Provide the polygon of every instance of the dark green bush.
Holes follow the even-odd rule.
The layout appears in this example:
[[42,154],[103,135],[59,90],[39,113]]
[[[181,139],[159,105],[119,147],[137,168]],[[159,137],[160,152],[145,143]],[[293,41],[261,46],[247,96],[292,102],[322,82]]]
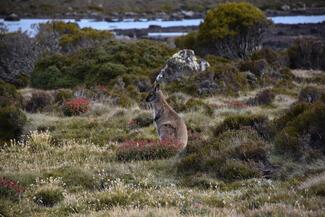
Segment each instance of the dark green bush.
[[290,65],[291,68],[318,69],[325,69],[325,65],[324,61],[325,57],[325,46],[324,42],[310,38],[303,38],[295,41],[295,43],[288,49],[288,53]]
[[282,68],[288,66],[288,57],[286,52],[276,51],[270,48],[262,48],[262,49],[252,54],[251,59],[255,61],[257,60],[264,59],[265,59],[269,65],[270,65],[274,68]]
[[31,77],[31,83],[33,87],[48,89],[63,88],[74,87],[78,85],[85,84],[91,86],[98,84],[109,85],[114,86],[114,79],[120,76],[123,78],[133,75],[137,77],[142,76],[149,76],[152,71],[164,64],[167,59],[172,54],[172,50],[161,43],[143,40],[132,42],[114,41],[112,40],[93,48],[83,49],[77,52],[70,54],[59,54],[48,56],[40,60],[36,65]]
[[238,160],[226,160],[226,162],[222,165],[220,169],[220,173],[225,175],[224,176],[229,180],[236,180],[247,179],[257,177],[261,177],[262,175],[262,173],[260,169],[256,167],[252,166],[252,164],[248,163]]
[[238,130],[244,127],[250,127],[256,130],[260,136],[261,135],[264,138],[268,138],[270,133],[268,128],[269,124],[268,118],[266,116],[258,115],[239,115],[235,116],[231,116],[226,118],[220,125],[216,127],[215,131],[215,135],[217,136],[224,132],[228,130]]
[[63,193],[61,189],[57,188],[43,188],[39,190],[38,190],[33,197],[33,200],[36,204],[48,207],[52,207],[56,204],[64,199]]
[[0,80],[0,105],[1,107],[9,104],[13,104],[19,106],[21,105],[21,95],[19,94],[14,86],[8,83],[4,82]]
[[303,104],[294,105],[284,116],[275,121],[275,125],[278,126],[278,131],[280,132],[276,135],[275,142],[275,147],[277,152],[285,154],[291,156],[295,158],[299,158],[303,156],[311,158],[311,159],[320,154],[325,154],[325,104],[320,102],[312,104],[307,105]]
[[22,133],[24,126],[26,122],[26,117],[24,113],[20,110],[21,102],[21,97],[14,86],[1,81],[0,82],[0,144],[8,141],[11,139],[18,139]]
[[256,177],[261,177],[266,172],[272,169],[267,158],[267,154],[269,147],[260,137],[255,130],[248,128],[244,129],[236,130],[229,130],[221,133],[216,138],[209,141],[202,141],[198,140],[194,144],[190,143],[186,149],[186,156],[177,163],[177,169],[180,174],[191,175],[198,173],[205,173],[213,177],[217,177],[226,181],[232,181]]

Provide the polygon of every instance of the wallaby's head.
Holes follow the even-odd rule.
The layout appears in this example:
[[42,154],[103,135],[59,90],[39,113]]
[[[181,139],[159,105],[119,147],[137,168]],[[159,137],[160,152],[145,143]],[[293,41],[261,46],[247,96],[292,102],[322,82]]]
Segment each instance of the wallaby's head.
[[161,96],[161,92],[159,86],[159,84],[155,84],[153,88],[149,91],[148,96],[146,98],[146,102],[152,103],[157,102],[160,100]]

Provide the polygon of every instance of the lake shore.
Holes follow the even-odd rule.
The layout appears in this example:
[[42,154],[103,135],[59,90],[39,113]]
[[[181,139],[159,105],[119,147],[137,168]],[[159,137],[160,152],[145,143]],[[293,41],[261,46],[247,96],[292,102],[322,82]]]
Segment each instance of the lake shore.
[[[186,19],[203,19],[207,13],[189,10],[180,10],[182,11],[171,12],[173,13],[160,12],[140,13],[134,12],[114,13],[106,14],[101,12],[83,13],[76,12],[71,12],[60,14],[54,14],[50,16],[47,14],[31,14],[27,13],[25,14],[21,14],[13,12],[15,14],[21,19],[74,19],[78,20],[83,19],[93,19],[97,21],[117,22],[126,19],[132,19],[136,21],[147,20],[154,20],[161,19],[167,21],[172,21]],[[320,8],[301,8],[289,10],[274,10],[270,9],[264,10],[265,14],[269,17],[280,16],[291,16],[302,15],[306,16],[323,15],[325,14],[325,6]],[[10,15],[8,14],[0,14],[0,18],[4,19]]]

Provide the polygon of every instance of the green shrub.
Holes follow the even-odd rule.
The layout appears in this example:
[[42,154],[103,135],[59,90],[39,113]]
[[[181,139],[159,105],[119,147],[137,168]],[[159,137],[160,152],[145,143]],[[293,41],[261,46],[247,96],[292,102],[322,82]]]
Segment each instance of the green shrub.
[[284,113],[281,117],[277,118],[274,122],[275,128],[279,131],[280,131],[287,126],[287,124],[294,120],[295,119],[301,114],[305,112],[308,108],[308,105],[304,103],[298,103],[300,104],[295,104],[291,106],[289,110]]
[[14,86],[8,83],[4,82],[0,80],[0,105],[1,107],[6,105],[13,104],[19,106],[21,105],[21,97]]
[[18,108],[13,105],[8,105],[6,106],[1,106],[0,111],[0,143],[3,142],[8,141],[11,139],[19,139],[19,138],[23,132],[24,126],[27,120],[25,114]]
[[56,204],[63,200],[64,198],[62,189],[55,187],[43,187],[37,191],[33,197],[33,200],[36,204],[48,207],[52,207]]
[[82,49],[77,52],[69,54],[56,54],[44,57],[37,63],[31,77],[31,83],[33,87],[46,89],[67,88],[73,87],[84,84],[91,86],[98,84],[109,85],[113,87],[115,83],[114,79],[120,76],[123,78],[129,76],[137,77],[142,76],[148,77],[153,70],[161,66],[170,56],[173,50],[160,43],[144,40],[132,42],[117,41],[111,40],[97,47]]
[[251,60],[255,61],[263,59],[265,59],[269,65],[276,69],[282,68],[288,66],[288,57],[286,52],[276,51],[270,48],[262,48],[262,49],[252,54],[251,59]]
[[315,152],[316,155],[325,153],[325,108],[325,103],[320,103],[308,104],[310,105],[302,104],[294,105],[284,116],[275,121],[275,125],[279,127],[278,132],[275,139],[275,147],[277,152],[281,153],[298,158],[302,156],[313,158]]
[[261,36],[268,24],[268,22],[262,11],[250,4],[242,2],[243,3],[227,3],[221,4],[216,8],[209,11],[202,24],[200,25],[198,35],[198,41],[209,48],[213,47],[216,54],[230,58],[245,58],[253,53],[261,43],[262,38]]
[[323,60],[324,60],[325,56],[325,44],[321,41],[310,38],[303,38],[295,41],[295,43],[288,49],[288,53],[290,65],[290,68],[294,68],[315,69],[325,69],[325,64]]
[[178,173],[188,175],[193,175],[199,172],[228,181],[232,181],[256,177],[261,177],[267,171],[273,170],[267,158],[267,152],[269,151],[269,147],[253,129],[245,128],[247,129],[233,130],[229,130],[221,133],[214,139],[203,142],[199,140],[194,145],[190,143],[186,149],[186,156],[177,163],[177,169]]
[[215,131],[215,135],[217,136],[222,133],[227,131],[228,130],[238,130],[242,128],[243,127],[250,127],[256,130],[260,136],[261,135],[264,139],[269,137],[268,126],[269,125],[267,117],[266,117],[262,115],[234,115],[236,116],[231,116],[226,118],[220,125],[216,127]]
[[224,177],[228,180],[234,181],[235,180],[247,179],[256,177],[260,177],[263,175],[262,174],[261,170],[255,167],[254,167],[250,164],[242,161],[236,160],[226,160],[226,162],[221,166],[220,171],[221,174],[224,174]]
[[29,76],[28,76],[25,74],[21,74],[17,76],[14,82],[14,85],[18,88],[22,88],[27,87],[30,82],[30,80]]

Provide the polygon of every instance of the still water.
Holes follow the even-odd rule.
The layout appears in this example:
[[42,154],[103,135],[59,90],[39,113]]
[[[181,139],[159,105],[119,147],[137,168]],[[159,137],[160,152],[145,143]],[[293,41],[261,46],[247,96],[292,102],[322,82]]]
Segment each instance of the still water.
[[[75,22],[82,28],[86,27],[90,27],[99,30],[127,29],[137,28],[138,29],[143,29],[147,28],[152,25],[157,25],[163,27],[188,26],[198,26],[202,21],[202,19],[188,19],[171,21],[167,21],[159,19],[155,20],[149,20],[143,19],[136,21],[128,19],[121,21],[114,22],[98,21],[91,19],[82,19],[77,21],[73,19],[54,19],[58,21],[71,22]],[[45,23],[54,20],[52,19],[22,19],[19,21],[9,22],[11,21],[4,21],[4,19],[0,19],[0,26],[7,28],[9,32],[19,31],[17,30],[25,31],[31,35],[35,35],[37,32],[37,25],[41,23]],[[276,24],[288,24],[311,23],[319,23],[325,21],[325,15],[318,15],[316,16],[288,16],[268,17]]]

